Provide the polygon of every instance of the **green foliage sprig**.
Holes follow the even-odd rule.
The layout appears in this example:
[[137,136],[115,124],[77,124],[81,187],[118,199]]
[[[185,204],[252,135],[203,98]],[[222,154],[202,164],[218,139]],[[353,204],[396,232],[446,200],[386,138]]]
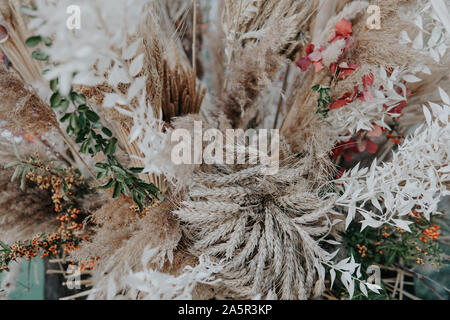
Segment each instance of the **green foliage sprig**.
[[[101,124],[100,117],[92,108],[87,105],[87,100],[85,95],[75,92],[72,89],[68,96],[63,96],[58,89],[58,79],[50,80],[50,88],[53,93],[50,99],[50,105],[52,109],[58,110],[64,114],[59,121],[68,123],[66,133],[74,138],[76,143],[80,146],[79,152],[82,154],[89,154],[93,156],[102,151],[106,157],[105,162],[98,162],[94,165],[97,172],[97,179],[109,179],[107,183],[99,187],[101,189],[113,189],[113,198],[117,198],[121,194],[132,198],[142,212],[144,205],[150,204],[153,198],[163,199],[158,189],[154,184],[144,182],[135,175],[142,172],[144,168],[126,168],[121,165],[115,156],[118,141],[110,130]],[[43,42],[47,45],[51,45],[51,40],[38,36],[32,36],[25,41],[28,46],[33,47]],[[38,60],[48,61],[48,56],[38,50],[33,52],[33,57]],[[68,111],[71,105],[74,107],[72,112]]]
[[317,100],[318,106],[316,113],[321,114],[325,119],[328,115],[329,109],[329,107],[331,103],[331,98],[329,94],[330,88],[319,84],[312,87],[312,90],[318,92],[319,94],[319,99]]

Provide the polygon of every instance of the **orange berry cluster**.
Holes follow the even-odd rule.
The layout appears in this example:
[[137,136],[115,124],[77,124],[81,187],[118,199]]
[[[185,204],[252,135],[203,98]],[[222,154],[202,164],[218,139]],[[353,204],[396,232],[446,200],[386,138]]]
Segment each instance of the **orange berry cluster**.
[[424,219],[426,220],[425,216],[423,214],[419,213],[415,210],[414,210],[410,213],[408,213],[408,216],[412,218],[417,224],[422,224],[422,221],[420,221]]
[[94,257],[96,258],[91,258],[90,260],[79,263],[78,266],[80,270],[81,271],[95,270],[95,266],[96,262],[101,258],[99,257]]
[[357,244],[356,246],[358,250],[358,252],[361,256],[361,258],[364,258],[366,255],[367,249],[368,248],[364,245]]
[[80,187],[84,182],[84,177],[76,173],[75,167],[60,169],[60,172],[53,172],[49,166],[53,164],[51,161],[47,164],[38,158],[31,157],[27,162],[37,169],[27,174],[27,178],[28,180],[36,183],[40,189],[49,190],[52,192],[52,200],[55,207],[55,212],[60,213],[63,209],[64,197],[63,186],[66,186],[67,193],[71,194],[70,190],[74,187]]
[[425,264],[425,261],[421,258],[418,257],[416,260],[417,265],[418,264],[423,265]]
[[72,241],[68,239],[62,239],[60,235],[56,233],[53,233],[49,235],[43,234],[39,234],[35,236],[32,240],[20,241],[15,243],[11,246],[9,251],[2,253],[0,261],[0,271],[8,271],[8,264],[12,261],[16,261],[17,259],[24,258],[27,260],[37,257],[42,250],[40,258],[57,256],[60,252],[62,246],[68,244]]
[[11,246],[9,251],[3,253],[0,257],[0,271],[8,270],[8,265],[11,261],[15,261],[20,258],[24,258],[27,260],[34,258],[42,251],[40,258],[49,257],[57,257],[63,250],[67,253],[71,253],[73,250],[77,250],[81,241],[87,237],[80,238],[75,233],[80,230],[82,225],[72,220],[77,218],[80,211],[77,209],[69,209],[66,213],[56,218],[61,222],[57,232],[49,235],[43,234],[38,234],[31,240],[17,242]]
[[[75,203],[67,202],[67,198],[63,197],[72,195],[71,190],[75,187],[81,186],[84,182],[82,176],[76,173],[75,168],[68,168],[62,169],[57,172],[53,171],[39,159],[31,158],[28,162],[38,169],[27,174],[27,178],[38,185],[40,189],[50,190],[52,193],[52,198],[54,206],[54,211],[61,214],[56,217],[60,224],[57,232],[49,235],[45,234],[38,234],[31,240],[15,242],[8,250],[4,250],[0,255],[0,272],[8,269],[8,264],[12,261],[22,258],[29,260],[36,257],[42,252],[41,259],[48,256],[53,257],[57,256],[64,250],[67,254],[79,248],[80,241],[88,239],[88,235],[80,235],[83,224],[76,222],[79,220],[80,210],[72,207]],[[67,187],[64,193],[62,188],[63,184]]]
[[429,239],[431,241],[438,239],[438,238],[440,234],[439,228],[440,230],[440,226],[439,226],[435,224],[435,225],[432,226],[423,230],[421,234],[425,235],[419,238],[422,242],[426,243],[428,240]]
[[402,144],[402,141],[399,139],[401,139],[404,137],[401,135],[387,134],[387,138],[391,139],[393,143],[398,144],[398,145]]

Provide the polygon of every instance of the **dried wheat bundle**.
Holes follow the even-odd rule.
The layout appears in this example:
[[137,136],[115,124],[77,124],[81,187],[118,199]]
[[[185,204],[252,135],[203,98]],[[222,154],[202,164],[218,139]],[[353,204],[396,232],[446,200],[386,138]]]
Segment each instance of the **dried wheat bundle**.
[[269,298],[294,299],[305,299],[320,295],[323,283],[318,274],[317,258],[322,254],[317,249],[316,241],[330,231],[331,225],[328,215],[330,211],[330,202],[322,201],[318,194],[317,184],[310,179],[311,157],[298,160],[287,150],[283,150],[284,158],[277,173],[272,176],[264,175],[263,166],[258,165],[222,166],[203,166],[194,173],[193,183],[180,206],[174,213],[181,220],[184,239],[190,251],[197,256],[206,254],[225,264],[217,276],[222,280],[216,284],[218,293],[224,297],[233,297],[250,298],[258,295]]

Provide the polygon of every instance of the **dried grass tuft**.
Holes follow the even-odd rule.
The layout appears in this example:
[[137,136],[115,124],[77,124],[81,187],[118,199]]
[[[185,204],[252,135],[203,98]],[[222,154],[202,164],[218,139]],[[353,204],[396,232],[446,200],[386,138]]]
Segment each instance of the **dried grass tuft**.
[[33,132],[43,132],[48,131],[53,128],[59,128],[57,120],[54,113],[47,104],[42,101],[34,90],[28,87],[28,85],[12,72],[7,70],[4,64],[0,64],[0,86],[2,89],[0,92],[0,118],[7,121],[4,128],[13,131],[17,131],[23,129]]

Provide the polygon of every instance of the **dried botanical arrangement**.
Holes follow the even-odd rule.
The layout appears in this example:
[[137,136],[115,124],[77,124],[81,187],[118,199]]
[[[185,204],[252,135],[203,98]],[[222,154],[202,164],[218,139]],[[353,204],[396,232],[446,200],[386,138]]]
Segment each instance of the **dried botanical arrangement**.
[[[448,244],[447,212],[440,204],[450,193],[450,97],[450,3],[443,0],[414,1],[300,0],[126,0],[79,0],[75,6],[68,0],[4,0],[0,6],[0,48],[5,61],[0,64],[0,271],[7,276],[2,289],[9,293],[20,262],[49,257],[66,277],[65,262],[86,278],[74,281],[82,291],[64,299],[342,299],[420,299],[405,288],[407,276],[436,286],[417,270],[425,264],[439,270],[448,258],[442,247]],[[270,145],[266,162],[248,132],[275,132],[268,141],[258,135],[258,147]],[[180,133],[190,136],[182,147],[184,161],[176,161],[180,147]],[[442,283],[439,290],[450,292]],[[229,140],[229,132],[239,132]],[[446,298],[433,289],[439,299]],[[226,161],[216,161],[225,154]]]

